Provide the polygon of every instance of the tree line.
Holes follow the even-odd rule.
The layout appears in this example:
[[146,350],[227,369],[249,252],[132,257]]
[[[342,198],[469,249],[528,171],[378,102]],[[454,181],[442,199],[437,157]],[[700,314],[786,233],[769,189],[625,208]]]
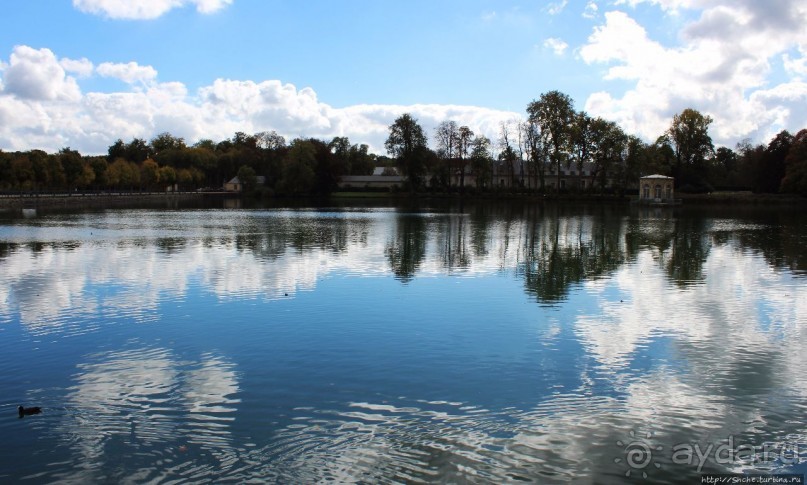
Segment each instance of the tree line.
[[[401,115],[390,125],[385,147],[390,158],[370,153],[367,144],[352,144],[346,136],[328,140],[296,138],[289,143],[273,130],[250,135],[238,131],[232,138],[217,142],[205,139],[189,146],[184,139],[165,132],[148,141],[138,138],[114,141],[104,156],[84,156],[68,147],[50,155],[42,150],[0,152],[0,191],[149,190],[219,188],[236,174],[248,190],[287,195],[326,194],[336,190],[342,175],[370,175],[376,167],[395,165],[406,176],[410,191],[480,191],[503,190],[516,192],[619,191],[635,188],[639,176],[655,173],[674,176],[679,191],[701,192],[725,189],[742,189],[771,193],[782,192],[807,194],[807,129],[793,135],[783,130],[768,143],[755,145],[746,139],[734,148],[714,146],[708,131],[713,119],[689,108],[674,116],[668,129],[650,144],[626,132],[614,122],[574,110],[572,97],[558,91],[549,91],[527,105],[525,120],[501,123],[496,141],[452,120],[444,120],[434,129],[432,146],[421,124],[410,114]],[[576,175],[571,184],[563,185],[570,171]],[[264,176],[266,185],[257,184],[257,176]]]
[[[429,149],[425,132],[410,114],[404,114],[393,122],[385,147],[408,177],[412,190],[420,190],[425,185],[439,188],[465,190],[466,176],[474,176],[473,190],[498,188],[492,179],[494,172],[501,181],[503,175],[509,191],[544,192],[575,191],[579,192],[618,191],[634,188],[641,175],[660,174],[675,177],[678,190],[685,192],[710,192],[716,190],[750,190],[760,193],[798,193],[807,196],[807,128],[793,135],[784,129],[767,144],[754,145],[746,139],[734,148],[722,147],[715,148],[708,131],[713,119],[689,108],[674,116],[668,129],[652,143],[647,143],[636,136],[628,134],[614,122],[573,109],[573,99],[558,91],[549,91],[527,105],[525,121],[502,122],[495,143],[483,135],[476,135],[467,127],[450,120],[439,123],[434,134],[435,150]],[[571,173],[570,185],[562,186]]]
[[339,176],[350,174],[370,174],[378,163],[385,162],[369,152],[369,146],[351,144],[347,137],[335,137],[329,142],[316,139],[296,139],[289,143],[274,131],[249,135],[238,131],[231,139],[215,142],[206,138],[189,147],[182,138],[163,132],[149,141],[136,138],[127,143],[120,139],[114,142],[104,156],[84,156],[67,147],[52,155],[40,150],[8,153],[0,151],[0,189],[29,191],[80,190],[166,190],[166,186],[178,190],[193,190],[201,188],[217,189],[238,174],[250,189],[256,189],[255,180],[259,174],[270,181],[266,191],[287,194],[327,193],[335,189]]

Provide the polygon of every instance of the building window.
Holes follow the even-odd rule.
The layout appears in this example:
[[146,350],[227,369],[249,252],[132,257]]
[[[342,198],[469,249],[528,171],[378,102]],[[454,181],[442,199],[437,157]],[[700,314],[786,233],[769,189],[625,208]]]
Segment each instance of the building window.
[[650,186],[647,184],[646,183],[643,187],[643,198],[645,199],[649,199],[650,197]]
[[654,197],[658,199],[660,199],[662,196],[662,192],[661,185],[656,184],[658,185],[655,186],[654,195],[655,193]]

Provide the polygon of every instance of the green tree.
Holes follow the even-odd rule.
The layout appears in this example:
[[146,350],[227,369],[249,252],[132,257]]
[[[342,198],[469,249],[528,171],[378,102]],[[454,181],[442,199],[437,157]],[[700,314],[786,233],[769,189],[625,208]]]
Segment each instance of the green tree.
[[159,170],[160,168],[155,160],[151,159],[147,159],[140,165],[141,181],[147,189],[154,189],[159,181]]
[[126,152],[126,145],[122,139],[117,139],[108,149],[107,162],[112,163],[119,158],[125,159],[127,155]]
[[33,189],[37,191],[49,187],[51,179],[50,175],[49,158],[48,154],[41,150],[32,150],[28,152],[28,156],[34,174],[33,185]]
[[261,148],[271,150],[278,150],[286,147],[286,142],[284,137],[278,134],[273,130],[271,131],[267,131],[256,133],[254,136],[257,141],[257,145]]
[[180,137],[176,137],[167,132],[163,132],[154,137],[150,142],[151,148],[151,152],[154,156],[158,156],[162,152],[169,150],[184,150],[186,146],[184,139]]
[[11,155],[0,150],[0,189],[9,189],[13,188],[13,177],[11,167],[12,159]]
[[459,135],[457,122],[451,120],[447,120],[439,123],[435,130],[436,153],[440,163],[440,175],[438,179],[443,186],[450,187],[453,181],[453,177],[456,169],[456,155]]
[[774,193],[779,191],[781,184],[786,172],[786,159],[790,151],[794,138],[787,130],[783,130],[773,138],[766,148],[761,163],[757,163],[754,189],[758,192]]
[[209,139],[202,139],[193,145],[193,148],[207,150],[213,153],[216,149],[216,144],[213,140]]
[[80,185],[80,180],[83,178],[84,166],[81,156],[79,152],[66,147],[60,150],[58,154],[59,161],[64,172],[68,188],[74,188],[78,185]]
[[118,157],[108,167],[106,171],[106,178],[108,183],[111,187],[120,188],[122,181],[127,177],[123,174],[128,171],[126,159]]
[[164,166],[159,168],[158,173],[158,179],[161,185],[166,188],[170,188],[177,183],[177,175],[176,170],[172,167],[168,166]]
[[257,185],[257,176],[255,170],[251,167],[247,165],[242,165],[237,172],[237,176],[243,187],[244,192],[250,192],[254,190]]
[[349,166],[351,175],[370,175],[373,173],[375,165],[375,156],[370,154],[369,153],[369,147],[366,143],[359,145],[352,145],[350,149],[350,162]]
[[627,150],[625,158],[625,175],[626,177],[625,186],[635,184],[639,178],[650,165],[650,146],[634,135],[627,135]]
[[572,97],[558,91],[551,91],[541,95],[539,99],[533,101],[528,105],[527,110],[529,120],[536,122],[540,127],[546,138],[550,163],[554,166],[557,174],[557,182],[556,191],[560,188],[561,165],[568,162],[571,145],[572,129],[575,116]]
[[714,121],[711,117],[703,115],[695,109],[687,108],[679,114],[674,115],[672,123],[668,131],[669,139],[674,149],[675,157],[675,163],[673,174],[681,185],[691,184],[695,188],[699,187],[704,188],[706,184],[705,176],[706,160],[713,154],[714,148],[711,138],[708,133],[708,126]]
[[[177,171],[177,182],[183,190],[187,190],[195,186],[202,177],[200,172],[195,169],[190,169],[184,168]],[[198,173],[200,176],[197,180],[197,175]]]
[[478,188],[490,187],[491,182],[493,158],[490,152],[491,141],[485,135],[479,135],[474,140],[470,158],[472,171],[476,179],[476,184]]
[[739,165],[739,156],[735,151],[727,147],[720,147],[715,150],[715,155],[712,170],[712,175],[713,185],[725,187],[735,187],[739,185],[738,171]]
[[141,163],[151,156],[151,149],[149,144],[144,140],[139,138],[135,138],[125,146],[125,157],[127,161],[136,163],[137,164]]
[[584,165],[592,160],[592,153],[595,149],[593,140],[592,125],[594,121],[586,112],[582,111],[574,114],[573,123],[571,130],[570,140],[572,151],[571,159],[575,163],[577,172],[582,176]]
[[89,162],[94,174],[93,181],[96,187],[104,187],[108,185],[107,174],[107,170],[109,165],[107,161],[103,156],[99,156],[97,157],[92,157]]
[[87,188],[91,186],[95,180],[95,173],[91,164],[90,160],[82,160],[82,172],[81,176],[77,181],[78,186],[83,188]]
[[781,192],[801,194],[803,196],[807,196],[807,129],[803,129],[797,133],[793,140],[786,159],[786,173],[781,185]]
[[12,158],[10,162],[10,172],[13,185],[17,188],[23,190],[29,190],[34,188],[36,176],[34,170],[30,157],[26,154],[20,154]]
[[427,168],[428,158],[427,138],[418,122],[407,112],[395,120],[389,128],[390,133],[385,143],[385,147],[388,153],[396,158],[400,169],[409,179],[410,190],[414,191],[421,187]]
[[341,173],[348,174],[352,172],[351,165],[351,146],[348,137],[334,137],[328,145],[329,148],[333,156],[334,161],[339,167]]
[[537,122],[533,120],[527,120],[521,124],[522,139],[524,143],[530,180],[530,186],[534,189],[538,189],[543,190],[545,185],[545,175],[547,151],[545,138]]
[[459,127],[457,137],[457,157],[459,161],[460,177],[460,188],[461,192],[464,192],[466,167],[468,157],[473,144],[475,133],[467,126],[464,125]]
[[594,165],[592,178],[598,181],[601,191],[607,186],[609,175],[620,182],[620,186],[625,186],[624,156],[629,141],[628,137],[616,123],[598,117],[590,121],[590,146],[591,154]]
[[283,159],[282,170],[282,175],[278,185],[279,190],[284,193],[297,195],[300,194],[309,194],[314,189],[315,177],[314,168],[317,162],[316,157],[316,149],[309,140],[296,139],[292,141],[289,151]]
[[510,190],[514,191],[516,187],[516,180],[515,176],[516,172],[515,165],[519,158],[516,150],[513,145],[513,141],[512,122],[504,121],[500,122],[499,143],[500,150],[498,158],[499,166],[504,166],[509,177],[510,181]]

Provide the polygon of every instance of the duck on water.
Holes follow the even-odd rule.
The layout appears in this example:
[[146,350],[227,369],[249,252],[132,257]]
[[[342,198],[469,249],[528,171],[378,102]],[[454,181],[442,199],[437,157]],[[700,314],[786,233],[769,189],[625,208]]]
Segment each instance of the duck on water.
[[18,413],[20,418],[31,415],[40,414],[42,411],[40,407],[27,407],[27,408],[20,405],[19,407],[18,405]]

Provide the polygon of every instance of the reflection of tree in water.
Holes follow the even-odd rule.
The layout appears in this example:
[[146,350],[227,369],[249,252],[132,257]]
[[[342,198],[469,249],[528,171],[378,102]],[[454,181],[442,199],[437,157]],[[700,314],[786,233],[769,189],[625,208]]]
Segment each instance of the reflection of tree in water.
[[366,238],[368,224],[366,220],[358,219],[330,218],[269,218],[263,225],[252,224],[239,227],[235,240],[236,248],[242,251],[249,250],[258,257],[270,260],[274,260],[282,256],[288,248],[292,248],[301,253],[317,249],[327,250],[336,253],[344,252],[351,243],[358,242]]
[[455,269],[460,268],[467,268],[471,262],[471,255],[468,250],[466,228],[468,224],[466,216],[462,214],[450,214],[438,220],[434,227],[436,234],[439,258],[444,268],[450,273]]
[[394,237],[387,245],[386,252],[394,275],[404,283],[411,281],[426,255],[427,226],[425,217],[420,215],[402,214],[397,217]]
[[548,303],[563,300],[571,286],[589,278],[600,276],[616,269],[625,261],[626,255],[620,243],[622,224],[619,218],[609,217],[611,212],[603,211],[595,216],[570,217],[561,213],[556,206],[545,213],[531,219],[527,224],[523,247],[524,261],[518,266],[518,274],[523,277],[526,291],[536,296],[539,302]]
[[488,255],[489,247],[488,239],[489,235],[490,216],[485,210],[476,210],[471,212],[470,217],[470,245],[473,252],[473,256],[478,257],[484,257]]
[[671,243],[671,254],[666,259],[664,266],[668,275],[677,285],[684,287],[704,280],[703,267],[711,246],[703,219],[677,218],[675,224],[675,229]]
[[669,211],[649,217],[645,212],[629,222],[626,237],[626,247],[631,258],[635,257],[641,250],[651,249],[671,280],[680,286],[684,287],[704,280],[703,268],[712,244],[707,225],[707,219],[694,215],[689,216],[681,215],[673,216]]
[[807,245],[807,227],[798,211],[778,211],[774,214],[770,214],[765,218],[756,218],[752,220],[758,225],[746,230],[736,231],[733,235],[741,246],[761,252],[768,264],[776,268],[782,268],[802,274],[807,274],[807,253],[804,249]]
[[13,252],[18,248],[18,244],[5,242],[6,241],[0,241],[0,259],[5,259]]
[[187,244],[187,238],[181,237],[166,237],[164,238],[158,238],[155,242],[155,246],[162,252],[166,254],[171,254],[175,253],[180,252],[186,248]]

